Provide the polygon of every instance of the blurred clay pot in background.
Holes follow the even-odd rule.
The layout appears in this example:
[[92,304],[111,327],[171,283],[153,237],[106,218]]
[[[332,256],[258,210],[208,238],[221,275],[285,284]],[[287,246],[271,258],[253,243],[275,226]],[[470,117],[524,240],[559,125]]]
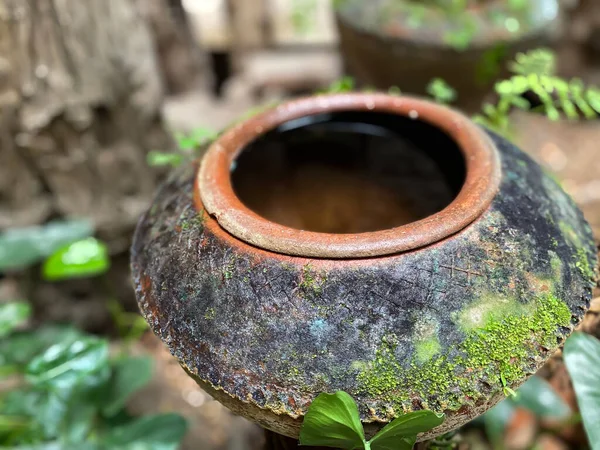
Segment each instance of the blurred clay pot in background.
[[444,424],[419,438],[430,438],[466,423],[502,400],[505,387],[516,389],[548,359],[581,320],[589,304],[595,276],[596,252],[590,228],[573,202],[535,162],[509,142],[483,130],[457,111],[425,101],[379,94],[319,95],[286,103],[239,123],[216,139],[199,164],[189,164],[173,173],[139,223],[132,250],[132,265],[140,308],[151,326],[190,375],[214,397],[235,412],[281,435],[297,438],[304,414],[318,393],[344,390],[355,398],[368,435],[403,412],[426,408],[447,414]]
[[494,80],[506,73],[505,65],[516,53],[552,44],[560,32],[561,18],[558,0],[526,0],[522,9],[510,8],[510,1],[500,0],[482,1],[480,5],[471,6],[465,11],[449,12],[427,5],[426,1],[396,0],[338,0],[336,17],[340,36],[340,45],[347,73],[355,78],[359,84],[385,90],[396,85],[402,92],[423,95],[429,82],[435,78],[441,78],[458,91],[457,107],[468,112],[478,111],[485,96],[491,92]]

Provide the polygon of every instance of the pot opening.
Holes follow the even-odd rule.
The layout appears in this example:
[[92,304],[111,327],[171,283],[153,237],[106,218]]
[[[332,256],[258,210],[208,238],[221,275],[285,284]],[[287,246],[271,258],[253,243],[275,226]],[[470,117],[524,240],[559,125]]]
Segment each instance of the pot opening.
[[389,113],[345,111],[308,116],[289,121],[264,134],[244,148],[232,165],[231,180],[235,193],[245,206],[264,218],[287,227],[308,231],[343,234],[378,231],[397,227],[425,218],[442,210],[455,199],[464,183],[466,174],[465,160],[457,144],[443,131],[427,122]]

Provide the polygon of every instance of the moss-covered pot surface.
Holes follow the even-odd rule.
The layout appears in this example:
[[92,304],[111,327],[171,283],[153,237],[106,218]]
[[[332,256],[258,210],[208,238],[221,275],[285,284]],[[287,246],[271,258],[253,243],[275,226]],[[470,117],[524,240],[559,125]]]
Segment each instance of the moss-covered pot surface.
[[422,438],[452,429],[482,413],[503,397],[503,387],[517,388],[547,360],[581,320],[589,304],[595,276],[596,254],[590,229],[575,205],[558,184],[524,153],[498,136],[490,135],[500,154],[502,173],[500,189],[487,210],[471,224],[456,234],[424,248],[394,255],[360,259],[325,259],[288,256],[256,248],[228,234],[203,210],[200,198],[194,192],[198,164],[185,165],[170,176],[139,223],[133,246],[132,263],[140,308],[153,329],[193,378],[222,403],[263,426],[290,437],[298,436],[301,419],[313,398],[320,392],[346,391],[355,397],[368,432],[404,412],[425,408],[447,413],[446,423]]

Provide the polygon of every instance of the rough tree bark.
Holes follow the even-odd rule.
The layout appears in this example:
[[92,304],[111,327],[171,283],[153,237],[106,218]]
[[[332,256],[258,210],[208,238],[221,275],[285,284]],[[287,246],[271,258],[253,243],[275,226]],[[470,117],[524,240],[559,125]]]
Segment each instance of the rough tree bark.
[[149,150],[169,146],[169,138],[162,128],[159,116],[162,92],[161,81],[149,30],[136,8],[134,0],[0,0],[0,229],[41,223],[51,218],[76,216],[92,218],[100,233],[116,249],[127,247],[131,230],[155,188],[155,177],[147,167],[145,157]]
[[208,75],[208,61],[200,49],[195,36],[189,25],[181,0],[136,0],[139,9],[151,29],[154,44],[157,52],[167,94],[177,94],[203,87],[207,87],[209,82]]
[[110,294],[102,280],[90,279],[59,283],[47,283],[40,280],[37,269],[17,276],[23,296],[31,300],[38,316],[44,320],[69,321],[91,330],[104,330],[112,323],[105,306],[109,295],[118,297],[125,304],[134,305],[128,267],[127,252],[133,227],[155,191],[158,177],[146,164],[146,154],[152,149],[166,149],[173,144],[161,124],[162,83],[149,28],[137,8],[136,0],[0,0],[0,230],[42,223],[57,218],[85,217],[93,221],[100,237],[109,243],[113,257],[113,266],[108,276],[112,286]]

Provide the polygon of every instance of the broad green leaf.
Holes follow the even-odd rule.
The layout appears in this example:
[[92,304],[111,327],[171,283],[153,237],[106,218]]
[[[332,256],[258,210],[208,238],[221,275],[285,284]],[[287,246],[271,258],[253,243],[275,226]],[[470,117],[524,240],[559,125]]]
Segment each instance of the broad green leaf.
[[91,237],[83,240],[78,241],[60,249],[52,255],[45,261],[43,269],[44,278],[48,280],[53,281],[75,278],[96,276],[104,273],[109,269],[110,263],[107,246],[99,240]]
[[45,439],[50,440],[58,438],[62,426],[69,411],[68,406],[68,394],[63,391],[54,392],[48,389],[39,392],[39,396],[36,404],[35,415],[34,417],[36,422],[40,426],[43,431]]
[[83,384],[86,378],[96,373],[108,366],[108,341],[92,337],[83,337],[71,343],[53,345],[42,354],[32,360],[26,368],[26,378],[33,384],[37,386],[51,387],[57,389],[70,389]]
[[537,376],[533,376],[517,390],[517,397],[513,399],[515,403],[531,411],[538,417],[564,419],[568,418],[572,413],[569,407],[557,394],[547,381]]
[[106,416],[112,416],[118,413],[125,405],[130,396],[148,383],[152,377],[152,358],[148,357],[139,357],[137,358],[125,358],[117,361],[113,369],[113,373],[109,384],[109,388],[102,411]]
[[570,374],[584,425],[592,450],[600,450],[600,343],[598,339],[584,333],[576,332],[566,341],[563,354],[565,363]]
[[[2,396],[0,403],[0,416],[7,418],[13,418],[21,421],[22,426],[14,427],[10,430],[9,437],[5,435],[4,439],[8,440],[7,444],[13,444],[17,442],[34,442],[45,438],[45,431],[37,419],[43,399],[43,393],[29,388],[20,388],[11,391]],[[0,425],[0,431],[3,431]],[[0,442],[2,438],[0,433]]]
[[300,433],[300,445],[337,447],[351,450],[365,448],[365,440],[364,433],[357,407],[351,396],[345,392],[339,391],[334,394],[321,393],[313,401],[304,418]]
[[51,389],[44,387],[40,387],[40,395],[34,413],[34,418],[43,430],[46,439],[51,440],[59,437],[63,442],[76,443],[85,440],[92,428],[99,408],[95,405],[99,403],[93,396],[97,387],[108,380],[109,370],[106,366],[95,373],[84,377],[77,386],[71,389]]
[[416,411],[400,416],[388,424],[369,441],[370,446],[372,450],[411,450],[419,433],[428,431],[442,424],[445,418],[443,414],[437,414],[431,411],[425,410]]
[[86,398],[73,397],[69,403],[60,427],[60,437],[63,442],[73,444],[85,441],[88,437],[93,427],[97,412],[97,406]]
[[126,425],[110,430],[104,439],[103,446],[107,449],[132,450],[176,450],[179,446],[187,430],[187,425],[185,419],[176,414],[164,414],[160,415],[149,416],[140,418]]
[[510,398],[499,403],[494,407],[485,413],[483,417],[487,435],[491,442],[496,446],[501,442],[507,426],[515,413],[516,407],[514,403]]
[[7,230],[0,235],[0,272],[23,269],[40,262],[60,248],[70,243],[86,238],[93,234],[93,228],[90,221],[84,220],[72,220],[74,221],[52,222],[45,225]]
[[21,432],[19,441],[35,442],[41,440],[51,441],[60,437],[64,442],[81,442],[93,424],[95,408],[88,398],[79,392],[75,395],[64,391],[56,391],[48,389],[33,389],[29,388],[12,391],[4,397],[0,409],[0,416],[4,415],[25,418],[28,424],[27,428]]
[[51,346],[55,344],[64,344],[71,343],[83,336],[81,332],[71,327],[67,326],[46,325],[35,330],[15,332],[10,335],[10,337],[0,340],[0,367],[11,366],[23,367],[35,357],[43,352]]
[[28,303],[22,302],[11,302],[9,303],[0,304],[0,338],[3,338],[25,322],[31,316],[31,309]]

